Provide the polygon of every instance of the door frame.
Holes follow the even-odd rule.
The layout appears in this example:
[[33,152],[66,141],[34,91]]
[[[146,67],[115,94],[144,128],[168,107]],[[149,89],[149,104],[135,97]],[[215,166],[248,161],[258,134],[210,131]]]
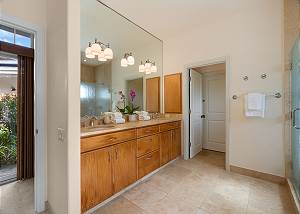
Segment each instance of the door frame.
[[184,133],[183,140],[184,158],[185,160],[190,159],[189,153],[190,131],[189,110],[190,106],[189,107],[190,92],[189,83],[190,79],[189,70],[196,67],[200,67],[217,64],[224,63],[226,64],[226,74],[225,72],[226,78],[226,116],[225,120],[226,128],[226,135],[225,139],[226,147],[225,167],[227,171],[230,171],[230,153],[229,155],[230,147],[230,79],[231,75],[230,62],[230,56],[224,56],[222,57],[191,63],[184,66],[183,79],[182,77],[183,85],[183,120],[185,125],[183,131]]
[[47,140],[47,119],[46,112],[47,114],[46,99],[47,95],[46,86],[46,75],[45,52],[46,50],[44,29],[41,29],[40,27],[15,17],[10,16],[2,12],[0,17],[0,21],[9,26],[19,28],[34,34],[35,41],[34,44],[34,101],[34,128],[35,132],[34,137],[35,142],[34,143],[34,188],[34,208],[37,213],[39,213],[45,210],[45,203],[47,199],[46,177],[47,173],[47,154],[46,150]]

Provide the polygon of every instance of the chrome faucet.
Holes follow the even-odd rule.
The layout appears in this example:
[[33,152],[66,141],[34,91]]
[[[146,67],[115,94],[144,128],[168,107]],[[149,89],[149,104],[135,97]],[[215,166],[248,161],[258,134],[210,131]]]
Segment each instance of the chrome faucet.
[[90,120],[89,125],[90,127],[94,127],[95,125],[96,120],[97,122],[97,118],[94,116],[89,119]]

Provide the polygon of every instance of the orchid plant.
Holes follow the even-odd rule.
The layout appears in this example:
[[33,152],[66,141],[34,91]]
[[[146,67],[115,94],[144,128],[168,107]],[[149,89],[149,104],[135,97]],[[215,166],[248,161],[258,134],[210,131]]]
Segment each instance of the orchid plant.
[[122,102],[122,107],[118,106],[117,107],[117,108],[122,114],[126,114],[133,115],[135,111],[136,111],[140,109],[140,107],[135,105],[134,102],[135,96],[136,98],[136,94],[135,90],[131,89],[129,95],[130,99],[127,105],[126,104],[126,97],[123,92],[124,91],[119,91],[120,99],[121,104]]

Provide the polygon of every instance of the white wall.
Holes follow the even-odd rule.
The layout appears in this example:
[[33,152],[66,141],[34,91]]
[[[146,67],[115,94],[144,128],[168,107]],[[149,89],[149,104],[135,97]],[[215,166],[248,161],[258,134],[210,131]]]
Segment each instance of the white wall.
[[[36,109],[35,114],[35,126],[40,130],[37,136],[36,134],[35,152],[35,159],[40,160],[44,159],[43,162],[35,162],[35,181],[34,186],[35,190],[35,200],[36,210],[39,211],[43,210],[45,206],[44,203],[47,199],[47,189],[46,184],[47,178],[45,178],[47,171],[46,161],[47,161],[46,139],[47,115],[45,116],[47,99],[45,95],[46,91],[46,67],[45,60],[46,50],[45,43],[46,19],[46,0],[0,0],[0,19],[8,23],[18,27],[23,27],[35,33],[35,85],[36,89],[35,94]],[[43,189],[45,192],[39,191]]]
[[[283,56],[282,45],[282,36],[283,2],[280,0],[254,0],[248,2],[248,6],[229,16],[225,17],[219,17],[218,22],[209,22],[209,18],[206,24],[187,32],[183,32],[180,35],[164,40],[164,74],[183,72],[185,65],[201,61],[210,60],[218,57],[229,56],[231,77],[230,86],[230,124],[231,131],[230,136],[229,160],[232,165],[272,174],[281,176],[285,176],[284,161],[283,124],[283,99],[278,99],[270,98],[267,102],[267,111],[265,119],[246,119],[243,114],[243,100],[233,101],[231,98],[233,94],[240,95],[249,92],[256,91],[270,93],[283,91],[283,84],[282,61]],[[268,78],[264,80],[260,79],[261,73],[267,73]],[[243,75],[249,75],[249,81],[245,82],[241,79]]]
[[[51,213],[70,213],[75,214],[80,212],[80,119],[80,104],[79,100],[80,88],[80,29],[80,4],[79,0],[52,0],[47,2],[47,53],[48,89],[48,195],[49,209]],[[64,139],[62,142],[58,140],[57,129],[61,127],[64,131]]]

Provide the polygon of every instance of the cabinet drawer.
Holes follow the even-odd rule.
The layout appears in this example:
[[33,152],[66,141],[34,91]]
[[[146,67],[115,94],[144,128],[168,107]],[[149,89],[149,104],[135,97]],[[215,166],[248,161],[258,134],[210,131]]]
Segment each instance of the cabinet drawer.
[[159,144],[159,136],[157,135],[154,135],[150,136],[138,139],[137,144],[137,156],[139,157],[151,152],[159,149],[160,145]]
[[132,140],[136,138],[136,130],[134,129],[132,130],[121,131],[119,132],[113,133],[96,136],[84,138],[81,139],[81,153],[82,153],[94,150],[100,148],[116,144],[122,142]]
[[160,167],[160,155],[159,151],[155,151],[142,157],[138,159],[138,177],[139,179],[150,173],[156,169]]
[[159,126],[159,131],[162,132],[166,131],[180,127],[181,123],[180,121],[175,121],[177,122],[174,122],[162,124]]
[[151,126],[147,127],[139,128],[137,131],[137,137],[143,137],[151,135],[153,135],[159,132],[159,127],[157,126]]

